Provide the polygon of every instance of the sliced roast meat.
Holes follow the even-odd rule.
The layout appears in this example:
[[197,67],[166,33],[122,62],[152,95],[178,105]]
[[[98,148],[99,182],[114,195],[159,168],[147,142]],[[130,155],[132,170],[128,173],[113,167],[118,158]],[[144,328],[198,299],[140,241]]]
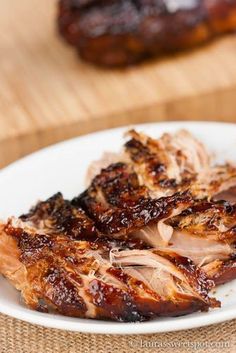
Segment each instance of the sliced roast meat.
[[[190,260],[168,253],[149,250],[125,250],[114,254],[114,245],[107,242],[93,242],[70,239],[68,236],[47,234],[39,234],[31,229],[15,228],[10,224],[3,226],[0,236],[0,272],[12,281],[15,287],[20,290],[25,303],[31,308],[43,311],[55,311],[65,315],[71,316],[113,320],[120,321],[141,321],[160,316],[175,316],[219,306],[219,302],[214,299],[209,298],[208,294],[213,282],[207,279],[204,272],[194,266]],[[156,272],[152,274],[160,282],[160,286],[154,286],[148,274],[150,268]],[[146,272],[143,282],[138,274],[139,269]]]

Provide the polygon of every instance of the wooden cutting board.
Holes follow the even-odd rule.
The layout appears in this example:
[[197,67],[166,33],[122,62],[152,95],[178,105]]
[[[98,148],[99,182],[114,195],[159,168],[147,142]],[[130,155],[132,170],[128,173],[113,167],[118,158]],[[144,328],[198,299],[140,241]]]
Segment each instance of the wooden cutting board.
[[74,51],[61,40],[57,34],[55,22],[56,14],[56,1],[50,0],[1,0],[0,24],[0,166],[5,165],[17,158],[39,148],[63,139],[101,129],[138,122],[184,119],[236,121],[236,35],[230,35],[200,49],[172,57],[158,59],[140,66],[122,70],[109,71],[96,68],[81,62]]

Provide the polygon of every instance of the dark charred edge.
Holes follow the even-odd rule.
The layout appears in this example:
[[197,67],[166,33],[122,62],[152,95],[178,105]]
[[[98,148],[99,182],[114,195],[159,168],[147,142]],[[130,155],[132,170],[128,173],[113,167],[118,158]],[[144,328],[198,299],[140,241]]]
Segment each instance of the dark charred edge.
[[83,208],[88,215],[93,219],[99,231],[106,235],[110,235],[114,234],[125,235],[146,225],[164,218],[168,217],[173,209],[181,205],[186,205],[186,209],[191,204],[192,200],[188,193],[178,193],[172,196],[161,198],[157,200],[148,198],[139,200],[136,204],[129,208],[105,207],[98,202],[93,197],[92,198],[87,190],[71,202],[76,206]]
[[232,216],[236,216],[236,205],[230,203],[230,202],[222,200],[216,201],[209,201],[205,200],[199,200],[201,201],[196,200],[193,205],[182,212],[181,217],[187,216],[198,213],[203,213],[209,210],[217,210],[220,214],[225,215]]
[[[141,164],[145,166],[145,171],[154,184],[162,187],[164,186],[175,189],[178,185],[174,179],[168,179],[166,172],[166,166],[160,159],[157,153],[153,153],[146,145],[134,138],[133,138],[125,143],[125,150],[128,154],[134,164],[140,165]],[[164,181],[167,183],[168,180],[168,185],[163,185]]]
[[121,207],[130,207],[136,204],[140,201],[148,196],[148,190],[145,185],[140,185],[137,173],[135,173],[130,165],[121,162],[112,164],[106,168],[102,169],[100,173],[93,179],[91,185],[88,190],[90,194],[95,196],[100,191],[101,191],[106,202],[113,206]]
[[52,196],[45,201],[41,201],[31,208],[28,213],[24,214],[22,214],[19,218],[23,221],[30,221],[28,220],[35,221],[35,222],[42,219],[46,219],[49,215],[53,213],[53,211],[63,205],[65,201],[61,192],[58,192]]
[[172,196],[156,200],[149,197],[147,188],[139,184],[138,176],[129,165],[122,163],[115,163],[102,170],[101,173],[94,178],[89,188],[80,195],[72,200],[72,205],[83,209],[86,213],[94,222],[99,231],[106,235],[118,233],[123,235],[147,224],[152,221],[156,221],[160,219],[168,216],[173,208],[177,207],[181,204],[187,207],[192,203],[191,197],[187,192],[183,193],[177,193]]
[[[145,175],[151,182],[155,187],[159,187],[163,189],[171,189],[173,193],[182,190],[187,190],[196,177],[195,173],[189,173],[189,175],[182,176],[181,182],[177,182],[177,180],[173,178],[169,178],[167,174],[167,167],[166,163],[169,163],[165,160],[162,159],[166,157],[161,156],[166,151],[162,151],[158,145],[158,141],[152,140],[149,136],[146,143],[141,142],[138,138],[139,137],[135,138],[137,133],[131,129],[130,134],[134,136],[131,140],[127,141],[124,147],[126,152],[129,156],[134,165],[139,166],[145,167],[144,170]],[[155,151],[152,151],[152,145],[155,149]]]
[[[155,2],[135,0],[106,1],[86,0],[82,1],[70,0],[59,0],[58,27],[61,34],[68,42],[77,48],[82,58],[90,62],[109,67],[129,65],[141,61],[147,57],[190,48],[201,44],[222,33],[236,31],[236,1],[218,0],[213,3],[209,0],[196,0],[189,9],[183,8],[176,11],[169,11],[164,0]],[[158,21],[159,27],[155,26]]]
[[82,209],[73,207],[71,203],[67,200],[64,200],[61,193],[57,193],[45,201],[39,202],[36,206],[31,209],[29,213],[24,215],[20,216],[20,219],[25,222],[30,221],[36,228],[42,220],[47,221],[47,225],[50,228],[46,230],[52,232],[56,234],[62,233],[72,239],[81,240],[95,240],[99,237],[99,233],[95,226],[93,222],[85,213]]

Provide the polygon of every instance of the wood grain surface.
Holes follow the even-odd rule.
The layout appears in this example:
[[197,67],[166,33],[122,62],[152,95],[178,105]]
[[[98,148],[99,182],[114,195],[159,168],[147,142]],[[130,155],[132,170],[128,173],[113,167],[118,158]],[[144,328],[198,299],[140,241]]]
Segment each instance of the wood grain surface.
[[194,51],[160,59],[121,71],[107,71],[90,66],[80,61],[75,52],[62,41],[57,34],[55,21],[56,15],[56,0],[1,0],[0,25],[0,166],[3,166],[25,154],[60,140],[100,129],[138,122],[187,119],[196,120],[213,120],[236,121],[236,35],[230,35]]

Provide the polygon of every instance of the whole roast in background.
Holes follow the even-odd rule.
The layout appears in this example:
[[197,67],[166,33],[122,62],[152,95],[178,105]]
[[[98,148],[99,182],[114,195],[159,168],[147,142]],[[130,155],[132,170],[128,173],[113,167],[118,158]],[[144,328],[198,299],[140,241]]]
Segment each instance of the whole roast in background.
[[236,0],[59,0],[58,23],[60,33],[69,43],[76,47],[81,57],[90,62],[108,67],[128,65],[139,62],[145,58],[179,50],[188,49],[205,42],[223,33],[236,31]]

